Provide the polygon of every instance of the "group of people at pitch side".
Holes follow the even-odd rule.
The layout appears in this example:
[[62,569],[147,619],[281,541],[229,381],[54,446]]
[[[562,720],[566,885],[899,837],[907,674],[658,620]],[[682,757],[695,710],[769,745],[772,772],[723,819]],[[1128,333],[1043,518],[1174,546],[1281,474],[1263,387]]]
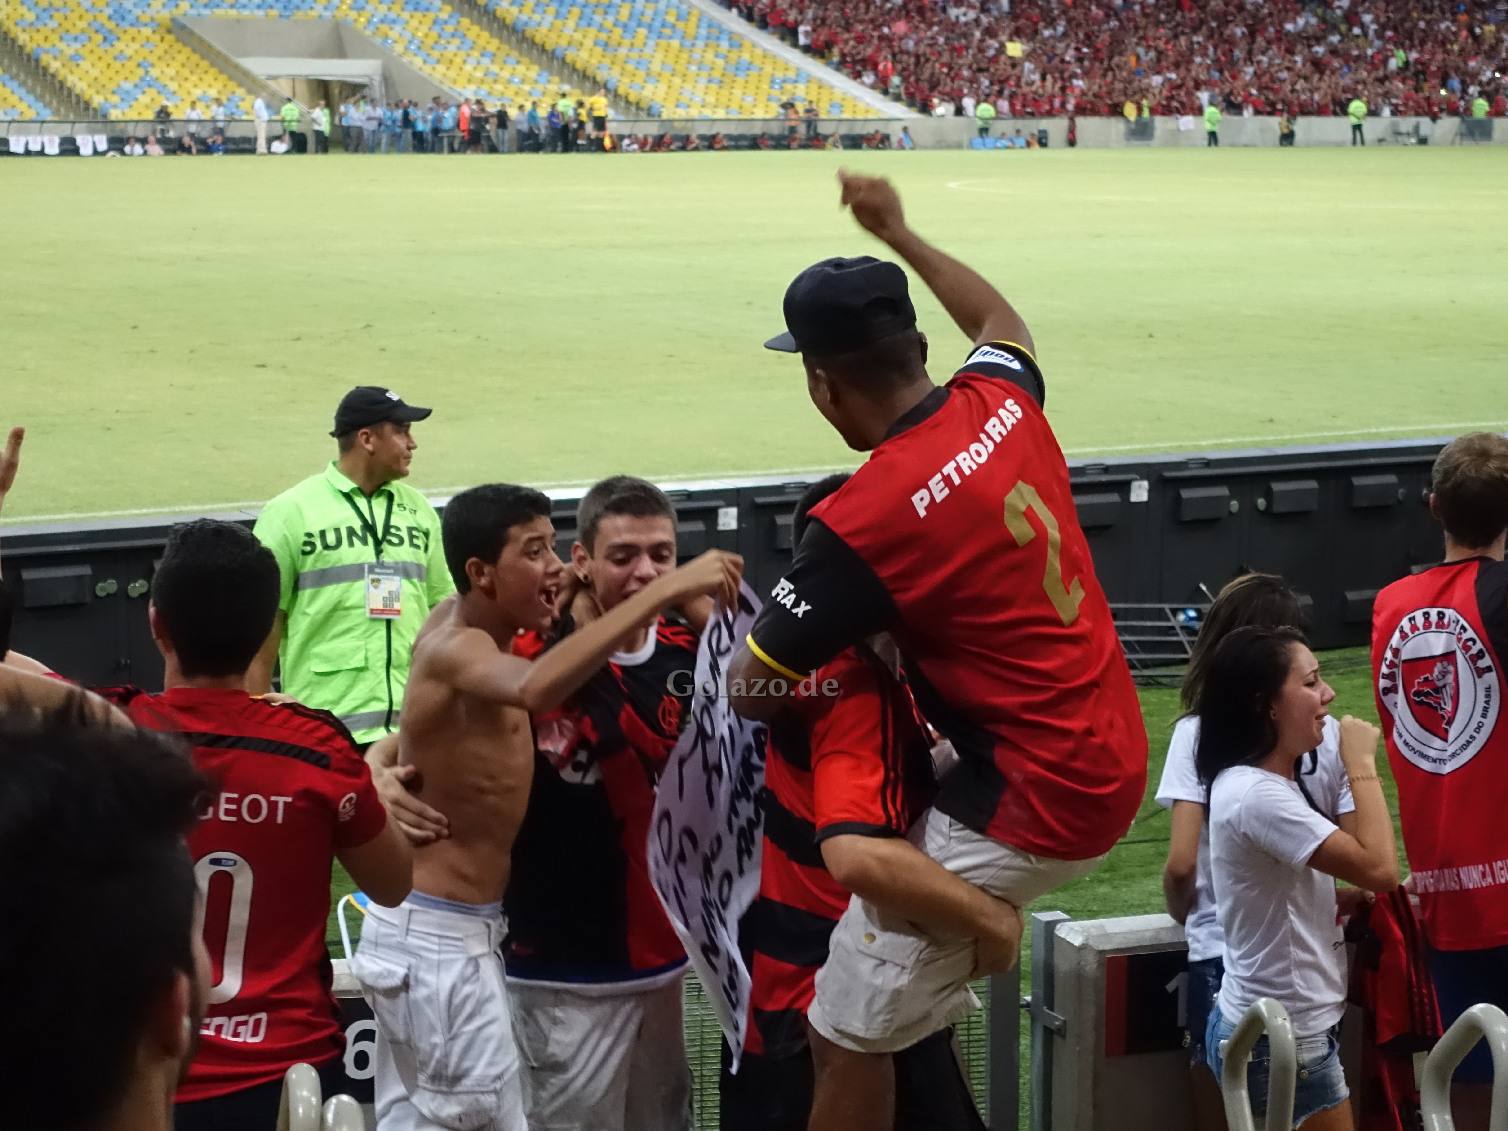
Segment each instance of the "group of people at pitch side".
[[[360,387],[336,411],[337,460],[266,505],[254,530],[203,519],[175,528],[153,580],[149,624],[165,662],[164,692],[78,688],[9,647],[9,606],[0,609],[0,883],[25,915],[0,918],[0,967],[11,971],[0,1051],[8,1121],[41,1129],[265,1129],[275,1121],[283,1071],[305,1061],[332,1079],[343,1050],[324,944],[331,862],[338,859],[372,900],[352,968],[376,1016],[378,1129],[690,1131],[692,1116],[680,1017],[685,954],[648,882],[646,835],[658,775],[685,721],[699,636],[717,603],[735,600],[743,562],[715,549],[677,568],[674,509],[658,489],[630,476],[603,480],[582,497],[569,563],[557,558],[548,498],[526,487],[492,484],[459,493],[439,516],[404,480],[416,448],[411,427],[431,414],[382,388]],[[820,261],[791,283],[774,349],[801,354],[811,403],[865,463],[810,488],[793,516],[798,548],[727,673],[732,706],[769,727],[762,886],[744,927],[753,976],[747,1055],[722,1081],[722,1125],[750,1129],[980,1128],[949,1029],[978,1005],[968,983],[1016,962],[1026,903],[1095,867],[1130,825],[1145,788],[1146,738],[1136,695],[1074,511],[1067,467],[1042,410],[1046,387],[1026,325],[992,285],[912,232],[887,181],[843,175],[842,204],[920,277],[972,344],[961,369],[936,386],[901,266],[867,257]],[[1175,806],[1168,900],[1195,943],[1196,1056],[1218,1073],[1221,1041],[1256,995],[1285,1003],[1301,1043],[1298,1117],[1317,1129],[1344,1126],[1348,1102],[1332,1039],[1342,993],[1336,914],[1362,904],[1329,877],[1385,893],[1399,880],[1390,823],[1375,770],[1376,730],[1326,715],[1332,696],[1296,628],[1296,602],[1278,579],[1235,581],[1210,610],[1160,797]],[[1508,440],[1470,435],[1450,446],[1435,467],[1435,508],[1447,531],[1447,563],[1388,587],[1376,602],[1378,686],[1442,1011],[1505,997],[1500,805],[1499,662],[1508,628]],[[22,430],[0,458],[0,506],[16,475]]]
[[[1508,568],[1502,561],[1508,518],[1508,440],[1493,434],[1469,434],[1448,445],[1434,462],[1430,506],[1445,530],[1445,561],[1386,586],[1375,600],[1371,655],[1376,694],[1412,873],[1400,887],[1393,828],[1375,764],[1379,730],[1350,716],[1337,723],[1325,711],[1333,696],[1302,636],[1300,598],[1279,577],[1251,572],[1222,589],[1204,621],[1183,684],[1184,715],[1176,724],[1156,797],[1172,814],[1172,837],[1163,879],[1168,912],[1185,927],[1189,950],[1188,1036],[1197,1120],[1203,1131],[1226,1127],[1218,1088],[1224,1043],[1253,1001],[1266,996],[1284,1004],[1293,1023],[1300,1068],[1294,1120],[1313,1130],[1417,1126],[1417,1090],[1409,1054],[1427,1049],[1440,1030],[1478,1001],[1508,1008],[1508,852],[1499,817],[1508,798],[1508,777],[1498,763],[1508,749],[1508,733],[1497,729],[1502,693],[1501,657],[1508,654]],[[1401,1071],[1379,1070],[1379,1098],[1353,1113],[1339,1055],[1338,1031],[1348,992],[1342,925],[1359,918],[1391,955],[1372,982],[1379,1045],[1402,1052]],[[1487,1128],[1493,1067],[1484,1044],[1457,1071],[1452,1101],[1457,1128]],[[1256,1111],[1265,1105],[1268,1052],[1264,1036],[1248,1078]]]

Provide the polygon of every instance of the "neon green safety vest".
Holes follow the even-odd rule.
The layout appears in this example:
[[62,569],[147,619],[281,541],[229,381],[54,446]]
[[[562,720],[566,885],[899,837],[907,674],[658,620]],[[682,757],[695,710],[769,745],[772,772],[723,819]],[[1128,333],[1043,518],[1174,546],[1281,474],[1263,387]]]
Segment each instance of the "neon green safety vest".
[[[279,657],[283,691],[306,704],[336,714],[360,743],[372,742],[397,728],[413,643],[431,609],[455,590],[445,564],[439,515],[417,490],[397,481],[378,489],[370,499],[332,463],[322,474],[308,478],[270,501],[260,514],[253,532],[277,557],[281,575],[280,609],[286,617]],[[370,568],[396,572],[401,595],[400,616],[368,616]]]
[[286,102],[280,110],[280,115],[286,128],[290,130],[294,129],[298,124],[300,113],[298,106],[291,102]]
[[1218,127],[1222,116],[1220,110],[1215,105],[1211,104],[1205,110],[1203,115],[1207,131],[1212,132],[1216,131]]

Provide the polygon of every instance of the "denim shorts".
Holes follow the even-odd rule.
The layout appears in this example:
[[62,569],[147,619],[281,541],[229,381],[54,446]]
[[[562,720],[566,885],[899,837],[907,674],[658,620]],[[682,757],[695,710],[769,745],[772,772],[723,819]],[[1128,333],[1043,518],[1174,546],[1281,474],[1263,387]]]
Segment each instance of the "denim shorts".
[[[1349,1094],[1339,1056],[1338,1025],[1325,1033],[1296,1039],[1298,1070],[1294,1101],[1293,1126],[1297,1127],[1312,1115],[1336,1107],[1347,1099]],[[1259,1120],[1265,1119],[1270,1058],[1269,1041],[1265,1035],[1256,1043],[1247,1072],[1248,1092],[1254,1117]],[[1207,1062],[1219,1081],[1222,1070],[1221,1044],[1230,1038],[1235,1028],[1217,1008],[1211,1010],[1206,1036]]]
[[1205,1038],[1209,1017],[1214,1008],[1223,977],[1223,959],[1217,958],[1189,962],[1186,999],[1186,1042],[1192,1064],[1207,1064]]

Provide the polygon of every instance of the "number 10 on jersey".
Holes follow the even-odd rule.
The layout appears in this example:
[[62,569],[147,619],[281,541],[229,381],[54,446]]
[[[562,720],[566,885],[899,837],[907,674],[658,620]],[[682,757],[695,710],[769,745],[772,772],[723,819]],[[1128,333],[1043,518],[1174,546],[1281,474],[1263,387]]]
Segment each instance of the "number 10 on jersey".
[[220,1004],[234,999],[242,987],[247,936],[254,878],[252,867],[244,858],[234,852],[218,851],[202,856],[195,864],[195,878],[201,894],[195,922],[195,933],[202,933],[211,882],[218,873],[228,874],[231,883],[219,982],[210,989],[207,998],[209,1004]]

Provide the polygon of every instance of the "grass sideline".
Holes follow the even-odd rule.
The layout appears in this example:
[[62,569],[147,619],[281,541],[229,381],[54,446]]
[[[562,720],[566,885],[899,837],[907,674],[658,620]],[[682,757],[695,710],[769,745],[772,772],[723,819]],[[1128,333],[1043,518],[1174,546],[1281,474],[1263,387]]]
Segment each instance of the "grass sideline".
[[[689,154],[618,158],[349,156],[279,160],[11,161],[0,167],[9,225],[0,290],[0,424],[28,424],[27,470],[7,509],[7,519],[255,504],[318,469],[331,454],[326,422],[340,393],[356,382],[386,383],[437,412],[420,430],[414,485],[434,492],[496,478],[555,485],[626,471],[667,479],[851,465],[853,458],[807,404],[797,363],[759,348],[780,325],[780,294],[796,270],[825,255],[881,252],[837,207],[833,173],[841,162],[896,179],[916,228],[999,283],[1031,324],[1049,383],[1048,410],[1070,454],[1438,434],[1508,420],[1501,396],[1499,314],[1508,300],[1508,275],[1490,268],[1508,253],[1508,230],[1485,221],[1508,207],[1508,150],[1372,147],[1365,149]],[[917,298],[939,376],[962,357],[966,345],[928,294]]]

